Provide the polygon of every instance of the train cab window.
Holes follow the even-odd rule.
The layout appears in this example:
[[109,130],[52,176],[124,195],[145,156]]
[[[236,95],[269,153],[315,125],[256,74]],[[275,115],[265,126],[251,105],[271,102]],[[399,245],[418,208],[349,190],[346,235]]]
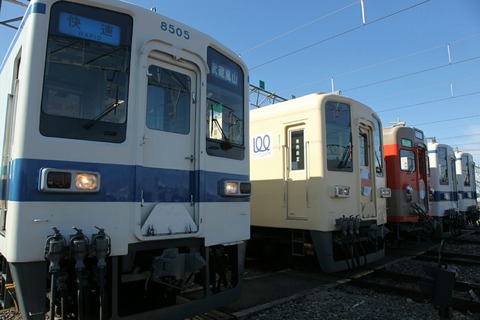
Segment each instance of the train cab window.
[[290,131],[290,155],[291,153],[290,160],[290,166],[291,170],[305,170],[304,151],[304,133],[303,129],[298,131]]
[[190,131],[190,114],[191,80],[189,76],[153,65],[150,65],[148,71],[147,109],[146,122],[148,128],[156,130],[182,134],[188,134]]
[[439,179],[439,183],[442,185],[448,185],[449,183],[448,160],[447,162],[447,152],[446,148],[442,147],[438,147],[438,161]]
[[359,146],[358,144],[359,150],[359,165],[364,167],[369,165],[368,150],[368,142],[367,133],[362,132],[361,128],[360,130],[359,128]]
[[383,162],[384,156],[383,158],[382,135],[382,129],[380,121],[374,116],[372,116],[372,120],[375,126],[373,134],[374,140],[374,145],[373,147],[374,151],[375,163],[375,167],[376,175],[379,176],[383,176]]
[[464,155],[462,155],[461,160],[462,170],[462,174],[465,180],[464,181],[464,186],[469,186],[471,185],[470,180],[470,167],[471,165],[469,161],[468,156]]
[[410,150],[400,149],[400,167],[402,171],[410,172],[415,172],[416,169],[415,154],[414,152]]
[[352,137],[351,122],[350,107],[348,104],[329,101],[325,104],[326,134],[327,168],[330,171],[342,171],[353,172],[352,160]]
[[240,160],[244,159],[245,155],[245,142],[244,138],[245,130],[245,113],[244,75],[240,66],[219,52],[209,47],[207,53],[207,61],[209,69],[207,77],[207,94],[206,127],[207,125],[206,136],[207,154],[214,156],[223,157]]
[[126,139],[126,130],[132,26],[132,19],[128,15],[84,5],[62,1],[54,4],[51,9],[44,77],[40,124],[40,133],[45,136],[119,143]]

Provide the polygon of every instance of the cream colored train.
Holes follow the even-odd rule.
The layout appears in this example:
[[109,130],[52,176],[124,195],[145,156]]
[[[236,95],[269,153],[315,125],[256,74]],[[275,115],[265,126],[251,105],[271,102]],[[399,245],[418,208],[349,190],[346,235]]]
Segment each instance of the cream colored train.
[[250,157],[252,189],[251,208],[251,238],[247,251],[253,254],[268,254],[308,257],[315,257],[324,272],[333,272],[356,267],[376,261],[384,256],[384,238],[387,231],[384,225],[387,221],[386,210],[386,200],[391,193],[385,182],[386,176],[384,163],[381,122],[372,109],[354,100],[340,95],[317,93],[250,111],[250,130],[251,148]]

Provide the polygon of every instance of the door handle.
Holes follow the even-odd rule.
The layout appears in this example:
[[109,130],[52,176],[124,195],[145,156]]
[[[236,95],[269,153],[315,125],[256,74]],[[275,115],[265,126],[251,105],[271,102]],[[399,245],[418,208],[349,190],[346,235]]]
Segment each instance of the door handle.
[[190,157],[185,157],[185,159],[190,161],[192,164],[194,160],[195,159],[193,155],[188,156]]

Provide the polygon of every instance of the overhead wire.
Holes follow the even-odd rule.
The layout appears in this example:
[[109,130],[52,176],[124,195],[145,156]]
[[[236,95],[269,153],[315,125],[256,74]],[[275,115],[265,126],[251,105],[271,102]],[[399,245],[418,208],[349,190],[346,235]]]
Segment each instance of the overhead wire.
[[474,95],[480,94],[480,91],[475,91],[477,92],[472,92],[460,95],[452,96],[445,98],[436,99],[434,100],[424,101],[412,104],[386,109],[381,110],[377,111],[377,113],[381,113],[394,110],[403,109],[422,105],[440,102],[455,99],[461,98]]
[[[468,58],[460,61],[452,62],[450,58],[450,51],[449,54],[449,63],[429,68],[387,79],[382,80],[348,89],[342,90],[342,92],[347,92],[404,78],[435,70],[476,60],[480,58],[479,56]],[[347,76],[351,74],[394,62],[417,55],[432,51],[446,46],[444,44],[436,46],[391,59],[382,62],[348,71],[334,76],[335,78]],[[253,70],[307,49],[336,38],[360,29],[364,24],[316,42],[265,62],[250,69]],[[379,113],[427,104],[479,94],[480,91],[465,94],[453,96],[446,98],[432,100],[391,108],[379,111]],[[284,36],[297,31],[302,28],[356,4],[355,2],[337,11],[303,25],[279,36],[269,40],[245,52],[248,52],[265,45]],[[414,8],[431,1],[427,0],[395,12],[365,24],[365,26],[381,21],[395,15]],[[480,115],[469,115],[469,116],[419,123],[415,125],[427,125],[453,121],[475,117],[480,117]],[[447,45],[448,50],[450,50],[450,45],[471,39],[480,36],[480,34],[476,34],[468,37],[449,42]],[[333,79],[333,77],[319,80],[306,84],[298,86],[296,88],[321,82]]]
[[406,74],[387,79],[382,80],[362,85],[344,90],[341,91],[343,92],[352,91],[364,88],[370,86],[376,85],[404,78],[420,74],[443,68],[468,62],[475,60],[480,59],[480,56],[476,56],[474,57],[469,58],[459,61],[445,64],[421,70]]
[[394,12],[379,18],[358,26],[339,33],[334,35],[311,44],[295,50],[265,62],[251,68],[248,70],[253,70],[292,55],[310,48],[326,42],[358,30],[359,29],[379,22],[396,15],[412,9],[431,1],[432,0],[425,0],[421,2],[400,10]]
[[[477,75],[465,78],[459,79],[453,82],[452,81],[433,84],[427,86],[419,87],[415,87],[414,89],[405,91],[397,91],[394,93],[382,96],[374,97],[364,100],[364,102],[375,101],[392,98],[392,97],[405,95],[408,94],[424,91],[427,89],[437,88],[443,86],[447,85],[451,86],[454,84],[479,78],[480,74],[478,75]],[[453,95],[450,96],[453,97]]]
[[446,122],[459,120],[472,118],[479,117],[480,117],[480,114],[476,115],[472,115],[460,117],[447,119],[443,120],[431,121],[432,122],[418,123],[412,124],[412,126],[420,126],[425,125],[436,124]]
[[[331,81],[331,79],[335,79],[373,68],[395,62],[408,58],[429,52],[440,48],[444,48],[450,44],[454,44],[473,39],[480,36],[480,34],[476,34],[467,37],[451,41],[447,44],[443,44],[424,49],[411,53],[390,59],[377,63],[365,66],[349,71],[326,78],[307,83],[293,87],[278,90],[278,92],[290,91],[295,89],[320,83],[326,81]],[[365,85],[368,86],[385,82],[396,80],[397,79],[385,79],[387,80],[382,80],[377,83]],[[453,65],[469,61],[458,61],[455,63],[450,63],[447,65]],[[344,92],[357,89],[358,88],[349,88],[351,89],[342,90],[340,91]],[[400,77],[405,77],[410,75],[404,75]],[[433,71],[431,70],[426,70],[424,72]],[[422,73],[420,70],[417,74]]]
[[336,10],[323,16],[304,24],[291,30],[273,38],[266,41],[251,48],[240,53],[240,57],[241,56],[255,50],[268,44],[283,37],[298,31],[306,27],[338,13],[353,6],[360,2],[361,1],[356,1],[342,8]]

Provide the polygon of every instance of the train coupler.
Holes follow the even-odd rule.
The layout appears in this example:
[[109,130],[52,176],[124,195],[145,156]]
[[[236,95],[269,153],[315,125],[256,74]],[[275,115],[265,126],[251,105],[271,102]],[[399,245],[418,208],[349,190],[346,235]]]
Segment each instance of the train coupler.
[[[194,253],[179,253],[177,248],[169,248],[164,250],[161,256],[155,257],[152,263],[152,270],[151,277],[153,281],[169,286],[176,287],[182,290],[186,281],[188,273],[196,273],[206,266],[206,261],[198,252]],[[174,282],[166,282],[162,280],[167,278],[174,279]]]

